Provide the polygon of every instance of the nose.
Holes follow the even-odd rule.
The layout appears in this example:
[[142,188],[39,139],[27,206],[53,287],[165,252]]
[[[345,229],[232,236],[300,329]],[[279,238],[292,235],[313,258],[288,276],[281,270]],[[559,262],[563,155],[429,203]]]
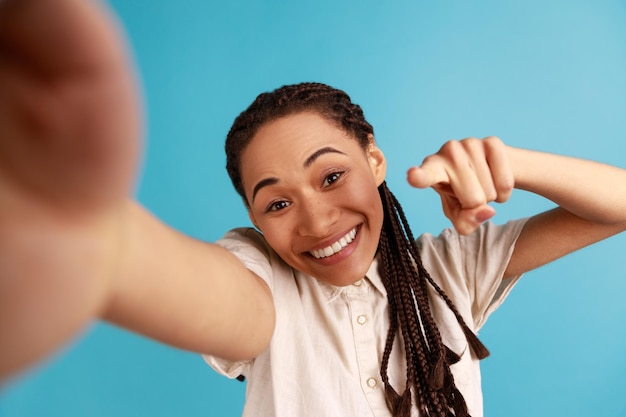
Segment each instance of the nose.
[[331,203],[322,199],[316,199],[302,203],[299,208],[299,212],[298,233],[302,236],[322,237],[327,235],[332,232],[332,227],[339,218],[339,209]]

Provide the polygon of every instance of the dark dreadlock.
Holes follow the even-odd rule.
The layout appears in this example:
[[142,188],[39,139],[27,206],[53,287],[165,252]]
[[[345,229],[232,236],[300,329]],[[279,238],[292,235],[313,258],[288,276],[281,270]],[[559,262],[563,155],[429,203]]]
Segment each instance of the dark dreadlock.
[[[388,406],[394,416],[409,416],[411,404],[411,386],[414,388],[422,415],[442,417],[457,416],[468,416],[467,408],[461,393],[456,388],[449,365],[460,361],[458,355],[445,346],[431,312],[427,289],[429,284],[443,300],[454,314],[462,329],[474,354],[481,360],[490,354],[461,317],[453,303],[429,275],[422,264],[417,246],[401,206],[384,182],[379,188],[385,214],[379,245],[382,267],[382,279],[388,293],[390,324],[381,366],[381,374],[385,387]],[[405,391],[399,395],[389,383],[387,375],[388,362],[394,339],[400,329],[407,358],[407,382]]]
[[[382,271],[381,275],[388,294],[390,324],[380,370],[388,406],[394,417],[410,417],[413,391],[422,415],[426,417],[469,417],[464,398],[455,385],[450,365],[458,361],[460,357],[444,345],[437,325],[432,315],[427,291],[430,286],[445,302],[456,317],[475,356],[481,359],[490,354],[467,325],[452,302],[423,267],[416,243],[400,204],[384,182],[378,187],[385,214],[379,244]],[[227,170],[235,188],[247,204],[240,174],[240,156],[260,127],[269,122],[291,114],[307,111],[316,112],[356,139],[364,149],[369,145],[373,134],[373,128],[365,119],[362,109],[351,101],[350,97],[344,92],[320,83],[303,83],[281,87],[274,91],[260,94],[252,104],[236,118],[226,139]],[[400,394],[390,385],[387,370],[393,343],[399,332],[404,345],[407,365],[405,390]]]

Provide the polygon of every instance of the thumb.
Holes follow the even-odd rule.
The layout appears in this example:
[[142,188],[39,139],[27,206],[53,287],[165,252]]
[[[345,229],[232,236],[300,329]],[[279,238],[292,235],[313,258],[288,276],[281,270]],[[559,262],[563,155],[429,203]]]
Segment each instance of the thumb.
[[446,217],[448,217],[459,234],[463,235],[467,235],[471,233],[483,223],[491,218],[495,215],[495,210],[490,205],[482,205],[482,206],[470,209],[459,209],[451,213],[444,208],[444,212],[446,212]]

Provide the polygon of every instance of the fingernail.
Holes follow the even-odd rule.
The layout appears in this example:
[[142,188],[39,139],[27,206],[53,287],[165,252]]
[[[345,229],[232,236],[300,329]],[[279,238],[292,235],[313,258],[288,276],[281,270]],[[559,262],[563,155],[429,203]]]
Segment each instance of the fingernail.
[[492,218],[495,214],[495,212],[485,210],[485,211],[478,212],[476,216],[476,220],[478,223],[482,223]]

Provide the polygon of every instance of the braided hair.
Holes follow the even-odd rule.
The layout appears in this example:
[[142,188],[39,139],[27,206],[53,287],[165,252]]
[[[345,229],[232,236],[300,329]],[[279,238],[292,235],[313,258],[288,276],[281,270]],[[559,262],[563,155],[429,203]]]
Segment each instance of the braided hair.
[[[469,417],[465,400],[455,384],[450,366],[461,359],[444,344],[437,325],[432,315],[428,294],[428,286],[443,300],[455,316],[464,333],[475,356],[481,359],[490,354],[467,325],[450,299],[431,277],[422,264],[417,245],[399,202],[383,182],[378,188],[384,211],[384,219],[378,246],[381,262],[381,277],[388,294],[390,325],[386,339],[380,370],[388,406],[394,417],[409,417],[411,413],[413,392],[421,414],[426,417]],[[364,149],[370,144],[374,128],[366,121],[361,107],[353,103],[345,92],[320,83],[301,83],[281,87],[273,91],[260,94],[251,105],[236,118],[227,136],[225,147],[227,159],[227,171],[236,190],[247,204],[240,173],[241,154],[259,129],[264,125],[285,116],[302,112],[315,112],[353,137]],[[390,383],[387,372],[391,352],[396,336],[401,336],[406,356],[406,386],[399,394]]]

